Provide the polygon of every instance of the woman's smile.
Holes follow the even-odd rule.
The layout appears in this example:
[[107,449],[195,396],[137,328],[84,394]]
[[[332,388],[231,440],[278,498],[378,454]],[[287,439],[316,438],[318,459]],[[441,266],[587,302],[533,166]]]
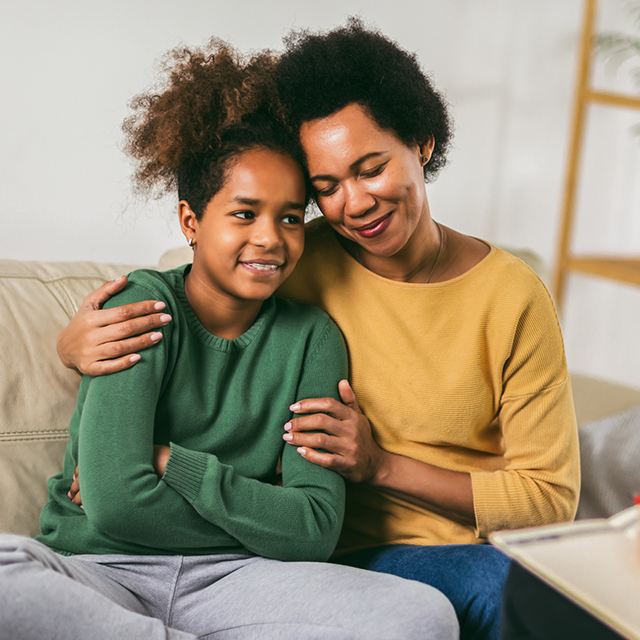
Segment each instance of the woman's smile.
[[394,212],[391,212],[375,220],[371,223],[359,227],[355,227],[355,231],[365,238],[373,238],[383,233],[389,226],[392,216]]

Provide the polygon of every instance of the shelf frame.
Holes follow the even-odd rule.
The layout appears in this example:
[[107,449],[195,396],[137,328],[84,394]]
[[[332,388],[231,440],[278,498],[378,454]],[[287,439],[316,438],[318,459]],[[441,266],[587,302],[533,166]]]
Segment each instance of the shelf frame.
[[561,224],[556,261],[552,282],[552,290],[557,306],[561,311],[565,300],[567,280],[570,273],[575,272],[640,286],[640,257],[579,256],[572,253],[571,244],[576,214],[576,202],[580,167],[583,147],[587,110],[593,103],[618,108],[635,109],[640,110],[640,97],[596,90],[591,85],[593,54],[593,46],[598,0],[585,0],[580,43],[578,71],[576,80],[572,119],[562,204]]

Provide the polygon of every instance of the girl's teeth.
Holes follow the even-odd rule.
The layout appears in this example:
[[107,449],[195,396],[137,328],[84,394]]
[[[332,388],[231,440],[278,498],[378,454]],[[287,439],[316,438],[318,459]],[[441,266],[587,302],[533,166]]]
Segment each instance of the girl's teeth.
[[251,266],[259,270],[263,270],[265,271],[270,270],[274,270],[278,268],[277,265],[269,265],[253,263],[249,263],[250,265]]

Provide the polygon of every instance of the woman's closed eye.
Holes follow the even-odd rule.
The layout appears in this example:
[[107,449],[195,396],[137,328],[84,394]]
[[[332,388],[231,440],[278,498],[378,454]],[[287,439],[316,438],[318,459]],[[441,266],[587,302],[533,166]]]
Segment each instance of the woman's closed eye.
[[362,171],[360,175],[364,178],[369,178],[377,176],[382,173],[387,163],[385,162],[372,169],[366,171]]
[[320,197],[329,196],[333,194],[336,190],[337,189],[337,185],[336,184],[332,184],[327,186],[323,188],[316,188],[315,193],[316,191],[316,196]]

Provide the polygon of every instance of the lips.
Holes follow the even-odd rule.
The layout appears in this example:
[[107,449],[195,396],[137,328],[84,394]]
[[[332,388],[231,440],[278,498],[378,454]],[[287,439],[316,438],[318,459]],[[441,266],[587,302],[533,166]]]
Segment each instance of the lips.
[[268,276],[277,273],[279,269],[283,266],[283,264],[275,261],[244,260],[239,263],[252,274],[263,276]]
[[389,225],[391,220],[392,212],[366,225],[356,228],[355,231],[366,238],[372,238],[377,236],[384,232]]

